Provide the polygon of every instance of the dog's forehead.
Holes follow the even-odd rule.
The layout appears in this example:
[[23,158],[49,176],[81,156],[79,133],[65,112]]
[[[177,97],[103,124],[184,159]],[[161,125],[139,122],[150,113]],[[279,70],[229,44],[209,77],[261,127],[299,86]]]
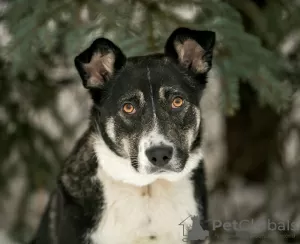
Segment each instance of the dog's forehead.
[[145,56],[147,57],[136,57],[128,60],[128,62],[120,74],[118,78],[115,82],[115,87],[127,92],[131,90],[139,90],[145,93],[154,92],[158,92],[163,87],[180,87],[184,81],[183,80],[182,75],[175,65],[171,63],[168,59],[163,57],[161,58],[154,57],[156,58]]
[[[177,82],[176,76],[174,76],[174,71],[176,74],[176,71],[170,62],[164,61],[168,59],[162,59],[154,58],[144,57],[130,60],[129,61],[125,68],[126,75],[133,77],[134,81],[141,82],[147,81],[153,84],[159,84],[169,82]],[[179,79],[178,75],[177,76]]]
[[197,86],[194,80],[182,69],[173,61],[172,61],[167,57],[161,56],[144,56],[140,57],[129,58],[126,64],[115,78],[112,83],[108,84],[110,92],[109,101],[112,103],[122,103],[131,100],[135,100],[141,103],[149,101],[148,99],[161,100],[171,96],[174,94],[187,96],[192,103],[197,104],[198,97]]

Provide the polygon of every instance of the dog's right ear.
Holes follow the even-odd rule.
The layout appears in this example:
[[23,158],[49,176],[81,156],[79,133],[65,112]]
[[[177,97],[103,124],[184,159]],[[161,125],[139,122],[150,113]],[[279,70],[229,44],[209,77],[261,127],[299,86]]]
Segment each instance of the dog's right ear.
[[126,59],[125,55],[122,52],[114,43],[109,40],[105,38],[98,38],[84,51],[75,57],[74,63],[77,70],[83,82],[83,86],[87,89],[97,88],[101,88],[105,82],[109,80],[113,75],[125,65]]

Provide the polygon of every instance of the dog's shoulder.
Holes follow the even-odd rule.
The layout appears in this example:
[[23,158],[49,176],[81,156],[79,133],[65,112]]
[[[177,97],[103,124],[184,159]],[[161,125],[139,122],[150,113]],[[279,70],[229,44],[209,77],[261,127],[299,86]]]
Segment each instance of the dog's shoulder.
[[34,239],[30,244],[55,244],[66,243],[79,244],[86,243],[86,238],[89,232],[96,224],[100,217],[103,201],[102,186],[101,182],[97,176],[98,165],[97,158],[94,156],[93,149],[90,142],[91,132],[87,131],[77,142],[74,148],[65,161],[60,174],[57,178],[56,189],[52,192]]
[[193,172],[191,179],[193,183],[194,189],[194,196],[197,202],[198,210],[199,215],[202,217],[201,220],[201,226],[206,230],[208,230],[209,226],[208,225],[208,215],[207,211],[208,205],[208,194],[206,184],[205,160],[203,158],[200,162],[198,166]]
[[80,208],[78,204],[66,193],[62,186],[63,185],[58,184],[57,188],[52,193],[49,200],[40,223],[34,239],[30,244],[51,244],[66,243],[68,242],[76,244],[81,244],[81,232],[79,228],[78,224],[76,220],[81,214]]
[[97,176],[97,173],[99,165],[93,147],[93,137],[92,133],[89,129],[78,141],[76,145],[73,150],[65,161],[59,177],[59,181],[66,191],[71,196],[79,201],[82,199],[92,199],[97,196],[101,196],[101,184]]

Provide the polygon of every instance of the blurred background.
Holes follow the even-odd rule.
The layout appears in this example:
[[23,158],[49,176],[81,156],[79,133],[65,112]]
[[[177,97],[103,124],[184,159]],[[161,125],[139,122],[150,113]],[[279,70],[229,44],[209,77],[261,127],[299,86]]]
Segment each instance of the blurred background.
[[[166,39],[176,27],[182,26],[198,29],[214,30],[217,34],[217,41],[209,83],[202,101],[204,121],[204,147],[209,195],[209,219],[223,221],[253,220],[244,231],[252,236],[239,235],[233,238],[234,233],[220,228],[214,233],[212,243],[300,243],[300,96],[298,91],[300,75],[300,0],[294,0],[88,0],[0,0],[0,191],[0,244],[6,244],[26,242],[31,238],[36,229],[48,199],[49,191],[55,187],[55,178],[64,159],[87,127],[89,110],[91,102],[86,90],[82,86],[73,64],[74,57],[91,43],[96,37],[104,36],[114,41],[128,55],[139,55],[162,51]],[[281,222],[283,227],[270,230],[267,221]],[[290,222],[296,223],[295,228],[291,228]]]

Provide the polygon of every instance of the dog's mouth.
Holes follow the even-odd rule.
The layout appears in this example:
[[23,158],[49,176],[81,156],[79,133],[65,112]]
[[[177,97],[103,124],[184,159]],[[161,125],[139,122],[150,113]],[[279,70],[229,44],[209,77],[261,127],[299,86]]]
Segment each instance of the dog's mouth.
[[149,174],[157,174],[171,172],[178,173],[182,171],[184,167],[184,165],[179,167],[177,166],[175,167],[174,165],[170,164],[171,165],[162,166],[164,167],[159,167],[151,165],[149,166],[147,172],[148,170]]
[[[171,161],[169,164],[162,166],[156,166],[148,162],[149,163],[145,166],[145,170],[147,174],[158,174],[171,172],[175,173],[179,173],[184,169],[184,165],[186,164],[179,164],[181,165],[175,164],[174,165]],[[139,162],[136,160],[131,160],[131,164],[134,169],[138,172],[141,170]],[[143,169],[142,171],[144,171]]]
[[184,170],[186,164],[185,161],[187,160],[183,160],[173,159],[168,164],[161,166],[162,165],[158,166],[153,164],[149,161],[146,161],[145,164],[136,161],[132,161],[131,163],[133,168],[138,172],[144,174],[158,175],[168,173],[179,173]]

